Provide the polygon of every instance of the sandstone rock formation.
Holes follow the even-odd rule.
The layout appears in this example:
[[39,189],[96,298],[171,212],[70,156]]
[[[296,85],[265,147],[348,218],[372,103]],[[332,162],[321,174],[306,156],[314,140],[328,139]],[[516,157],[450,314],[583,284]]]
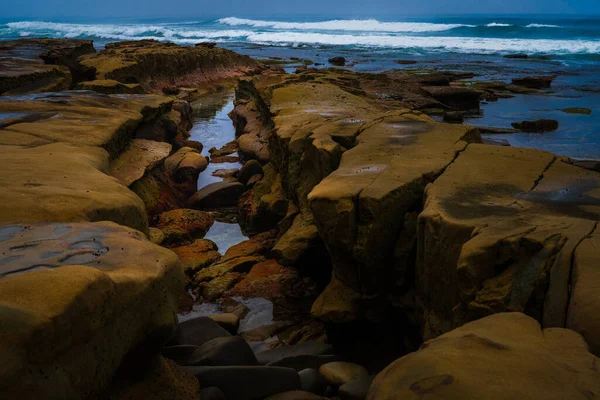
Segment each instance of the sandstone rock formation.
[[587,399],[600,395],[600,373],[597,368],[599,359],[588,352],[585,342],[578,334],[570,330],[558,328],[542,329],[535,320],[520,313],[502,313],[473,322],[425,343],[419,351],[401,358],[382,371],[376,378],[368,394],[367,400],[390,399],[420,399],[426,397],[449,399],[508,399],[512,398],[527,399]]
[[[590,294],[597,285],[590,248],[598,216],[600,174],[582,169],[548,153],[533,150],[483,145],[476,128],[438,123],[413,110],[444,100],[432,97],[457,76],[410,76],[400,71],[373,76],[338,70],[306,70],[293,76],[267,75],[242,84],[244,93],[256,106],[242,110],[245,120],[253,121],[252,132],[269,131],[270,162],[264,167],[265,177],[241,199],[240,210],[246,221],[253,221],[273,189],[272,182],[281,182],[278,191],[291,202],[287,207],[306,229],[314,225],[334,264],[331,282],[312,307],[314,317],[338,323],[365,320],[382,321],[404,313],[419,326],[425,338],[431,338],[478,318],[504,311],[522,311],[541,321],[544,327],[572,327],[585,336],[595,350],[598,336],[597,316],[589,310],[597,305]],[[292,251],[302,241],[286,221],[283,236],[274,249],[280,260],[287,263],[284,250]],[[458,100],[444,105],[460,109],[465,104],[476,105],[475,91],[452,89]],[[589,276],[592,281],[576,279],[578,273]],[[435,90],[421,85],[439,83]],[[501,90],[520,90],[504,84]],[[272,213],[275,220],[284,216]]]
[[94,221],[109,220],[147,232],[146,212],[140,199],[115,179],[107,175],[111,162],[127,149],[137,127],[145,121],[156,119],[170,107],[171,101],[167,98],[159,96],[133,97],[113,97],[88,93],[71,92],[41,94],[27,97],[8,97],[0,103],[0,112],[13,116],[1,121],[0,130],[0,147],[2,168],[0,201],[4,205],[0,214],[0,224],[54,221]]
[[215,82],[239,77],[256,70],[257,64],[250,58],[222,48],[211,48],[203,46],[191,47],[186,47],[171,43],[164,43],[151,40],[141,40],[112,43],[107,44],[105,49],[97,54],[83,56],[80,61],[89,80],[112,80],[127,84],[139,84],[147,91],[161,93],[163,87],[171,86],[198,87]]
[[22,39],[15,41],[3,41],[0,45],[0,95],[15,95],[65,90],[69,88],[73,82],[78,82],[81,78],[81,69],[77,58],[84,54],[96,52],[91,40],[58,39]]
[[173,252],[150,243],[140,232],[112,223],[61,223],[22,225],[5,225],[0,228],[2,261],[0,271],[0,307],[3,311],[0,327],[0,354],[3,361],[0,371],[0,391],[5,398],[79,399],[98,396],[103,393],[126,354],[135,348],[140,350],[157,348],[169,339],[175,328],[174,310],[178,299],[174,294],[183,289],[183,275],[179,260]]

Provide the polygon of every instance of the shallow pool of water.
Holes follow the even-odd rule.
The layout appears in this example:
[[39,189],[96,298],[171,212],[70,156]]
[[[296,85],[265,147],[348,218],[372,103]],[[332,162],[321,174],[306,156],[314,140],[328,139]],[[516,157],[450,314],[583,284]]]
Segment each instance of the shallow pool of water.
[[220,253],[223,254],[232,246],[241,242],[249,238],[242,232],[239,224],[235,223],[227,223],[216,221],[203,238],[213,241],[217,246]]
[[193,113],[193,126],[190,132],[191,136],[190,139],[198,141],[203,144],[203,149],[202,154],[208,156],[210,149],[214,147],[219,149],[231,141],[235,139],[235,130],[232,122],[228,115],[234,109],[234,93],[225,91],[207,96],[192,103]]

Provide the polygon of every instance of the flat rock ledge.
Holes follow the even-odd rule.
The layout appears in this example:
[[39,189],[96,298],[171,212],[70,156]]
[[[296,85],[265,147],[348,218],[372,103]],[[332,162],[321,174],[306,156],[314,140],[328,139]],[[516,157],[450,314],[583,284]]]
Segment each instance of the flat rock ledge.
[[[73,91],[75,92],[46,93],[24,96],[4,97],[0,102],[0,163],[2,170],[0,177],[0,201],[3,205],[0,215],[0,224],[31,223],[52,221],[71,222],[109,220],[147,233],[147,217],[143,201],[120,182],[108,175],[112,164],[128,147],[136,129],[140,124],[153,121],[170,109],[173,100],[162,96],[144,95],[124,95],[112,96]],[[146,166],[161,158],[164,154],[155,154],[138,170],[126,172],[122,177],[124,184],[146,171]],[[116,171],[124,171],[117,164]]]
[[125,355],[132,349],[156,349],[171,337],[176,327],[175,309],[183,286],[183,274],[180,262],[174,253],[149,242],[142,233],[110,222],[97,223],[41,224],[4,226],[0,228],[0,357],[3,361],[0,367],[0,388],[3,398],[81,399],[100,396],[107,387]]

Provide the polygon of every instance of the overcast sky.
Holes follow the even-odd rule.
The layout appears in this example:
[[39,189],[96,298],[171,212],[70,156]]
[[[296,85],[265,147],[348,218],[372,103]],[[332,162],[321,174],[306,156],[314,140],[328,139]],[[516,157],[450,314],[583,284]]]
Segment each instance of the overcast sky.
[[377,17],[435,15],[460,14],[600,14],[600,0],[286,0],[178,0],[174,1],[158,0],[0,0],[0,18],[28,17],[32,18],[81,17],[92,18],[115,17],[167,17],[206,18],[214,16],[260,16],[265,17],[277,15],[304,14],[327,16]]

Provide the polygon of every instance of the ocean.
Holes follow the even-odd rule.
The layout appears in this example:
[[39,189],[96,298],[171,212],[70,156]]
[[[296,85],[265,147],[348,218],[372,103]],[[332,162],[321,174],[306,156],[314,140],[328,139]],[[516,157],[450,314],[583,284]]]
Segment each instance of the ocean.
[[[244,18],[240,16],[227,16],[219,18],[190,18],[186,20],[143,19],[35,21],[31,20],[0,20],[0,41],[28,37],[56,37],[93,39],[97,48],[101,49],[106,43],[123,40],[152,39],[190,45],[204,41],[213,41],[224,47],[258,58],[305,58],[326,67],[328,58],[339,55],[347,58],[351,69],[366,72],[379,72],[391,69],[468,71],[476,74],[475,80],[508,80],[527,75],[556,75],[552,88],[539,95],[518,96],[482,105],[482,112],[469,118],[468,124],[509,128],[511,123],[529,119],[551,118],[559,121],[559,130],[546,134],[514,134],[494,137],[508,140],[513,145],[539,148],[575,158],[600,159],[600,16],[531,16],[471,16],[424,18],[404,18],[389,16],[374,18],[339,18],[323,16]],[[591,109],[591,115],[569,114],[560,110],[578,107]],[[518,53],[530,55],[528,59],[510,59],[503,56]],[[417,63],[400,65],[397,60],[409,60]]]

